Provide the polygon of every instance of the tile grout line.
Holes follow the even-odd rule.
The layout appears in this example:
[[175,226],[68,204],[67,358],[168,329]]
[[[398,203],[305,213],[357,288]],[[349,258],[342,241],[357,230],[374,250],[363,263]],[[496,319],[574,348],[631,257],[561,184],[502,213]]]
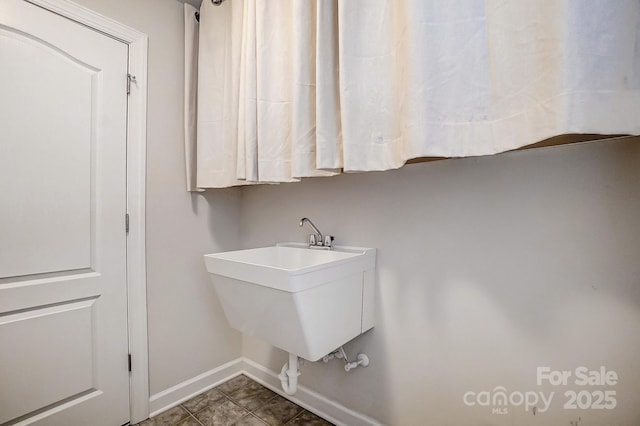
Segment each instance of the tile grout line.
[[[275,399],[278,395],[276,394],[270,398],[257,408],[253,410],[250,410],[250,413],[253,414],[257,411],[259,410]],[[256,415],[256,417],[257,417],[264,421],[263,419]]]
[[241,405],[235,400],[229,396],[225,394],[226,397],[232,402],[242,408],[249,412],[244,416],[242,418],[251,416],[257,419],[261,422],[268,426],[271,426],[271,424],[256,414],[255,413],[277,397],[279,395],[276,394],[270,398],[254,410],[249,410]]
[[[253,415],[265,423],[264,419],[263,419],[258,416],[254,413],[262,408],[270,402],[275,399],[280,395],[272,391],[275,394],[267,400],[262,404],[254,410],[250,410],[240,404],[237,400],[230,396],[230,394],[239,390],[247,386],[242,387],[237,389],[227,394],[222,391],[223,395],[232,402],[240,407],[245,409],[248,413]],[[269,389],[261,385],[265,389],[270,391]]]
[[186,408],[183,404],[179,404],[179,405],[188,415],[189,416],[185,417],[178,422],[177,421],[176,425],[184,421],[189,417],[193,418],[199,425],[204,426],[195,416],[190,410]]
[[223,393],[226,399],[240,408],[248,412],[243,417],[251,413],[252,412],[241,405],[232,398],[226,394]]
[[290,425],[293,421],[299,417],[304,413],[307,411],[307,410],[301,407],[302,409],[299,413],[295,415],[288,421],[283,425],[285,426]]
[[267,426],[272,426],[271,423],[270,423],[256,415],[252,413],[250,413],[246,416],[242,418],[251,417],[252,417],[256,419],[261,423]]
[[206,405],[194,413],[193,413],[188,409],[181,404],[180,406],[188,412],[190,416],[194,418],[200,425],[204,426],[202,422],[195,416],[209,407],[209,405]]
[[302,411],[296,415],[291,419],[287,422],[286,422],[284,426],[290,425],[293,421],[304,413],[304,410]]
[[[251,416],[256,418],[266,425],[271,426],[271,423],[254,413],[262,408],[272,401],[276,399],[279,395],[274,392],[274,395],[254,410],[250,410],[246,408],[241,405],[232,397],[229,395],[247,386],[246,385],[237,389],[232,392],[226,393],[221,391],[226,398],[241,408],[245,409],[248,413],[243,417]],[[289,423],[296,418],[305,411],[301,406],[302,411],[294,416],[293,418],[286,422],[284,426]],[[263,386],[261,386],[265,389],[269,389]]]
[[191,416],[199,425],[204,426],[189,410],[186,411],[190,414],[188,415]]
[[[234,404],[245,411],[247,412],[237,420],[239,420],[242,418],[253,415],[253,413],[238,403],[226,393],[220,389],[220,393],[222,394],[222,400],[226,400]],[[200,425],[204,426],[205,425],[194,416],[210,407],[208,404],[199,410],[195,414],[191,414],[188,409],[187,411],[197,420]],[[237,389],[229,393],[232,393],[242,388],[242,387]],[[264,422],[260,417],[254,416],[255,417]]]

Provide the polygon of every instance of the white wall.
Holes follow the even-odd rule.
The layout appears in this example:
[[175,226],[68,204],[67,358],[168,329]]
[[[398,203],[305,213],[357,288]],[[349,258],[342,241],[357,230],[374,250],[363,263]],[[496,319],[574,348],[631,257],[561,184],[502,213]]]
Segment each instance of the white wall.
[[210,252],[236,249],[239,242],[238,214],[240,194],[236,189],[212,192],[205,195],[190,195],[185,190],[182,120],[183,91],[183,21],[182,4],[174,0],[74,0],[78,3],[149,35],[147,175],[147,275],[149,330],[150,392],[155,394],[236,358],[241,355],[241,339],[239,334],[228,327],[205,269],[201,255]]
[[[246,188],[243,193],[241,226],[243,247],[270,245],[279,241],[303,241],[308,230],[297,228],[300,217],[309,216],[323,232],[335,234],[337,244],[378,247],[377,275],[378,305],[376,328],[345,346],[350,355],[365,351],[371,359],[371,367],[346,374],[339,362],[304,365],[300,383],[355,410],[392,425],[568,425],[575,420],[580,425],[640,425],[640,267],[640,140],[600,142],[516,152],[492,157],[451,160],[412,165],[397,171],[311,179],[295,184]],[[564,410],[565,391],[584,389],[575,385],[554,387],[536,385],[536,367],[570,370],[583,366],[616,370],[620,382],[614,387],[593,387],[588,390],[616,390],[616,410]],[[507,415],[491,414],[491,407],[468,407],[462,403],[465,391],[491,391],[498,385],[512,391],[555,391],[549,411],[535,415],[521,407],[509,406]],[[284,353],[252,338],[243,338],[243,354],[276,372],[286,360]]]

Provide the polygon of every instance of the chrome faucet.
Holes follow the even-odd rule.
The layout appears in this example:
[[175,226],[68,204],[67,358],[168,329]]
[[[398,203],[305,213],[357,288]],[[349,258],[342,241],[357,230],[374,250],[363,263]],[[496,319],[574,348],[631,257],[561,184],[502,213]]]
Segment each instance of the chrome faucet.
[[330,250],[333,248],[334,237],[330,235],[323,236],[319,229],[315,226],[311,220],[305,217],[300,220],[299,225],[300,227],[304,226],[305,222],[311,226],[315,232],[315,234],[310,234],[308,243],[310,248],[322,248]]

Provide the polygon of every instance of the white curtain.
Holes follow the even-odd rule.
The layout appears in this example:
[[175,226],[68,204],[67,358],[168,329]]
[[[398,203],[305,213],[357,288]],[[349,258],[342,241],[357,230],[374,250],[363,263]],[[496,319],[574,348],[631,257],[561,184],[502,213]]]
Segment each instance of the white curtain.
[[525,146],[552,136],[569,133],[640,134],[640,0],[391,0],[227,0],[221,7],[204,0],[201,8],[197,116],[197,168],[197,186],[203,188],[290,181],[345,172],[398,169],[409,159],[420,157],[461,157],[493,154]]

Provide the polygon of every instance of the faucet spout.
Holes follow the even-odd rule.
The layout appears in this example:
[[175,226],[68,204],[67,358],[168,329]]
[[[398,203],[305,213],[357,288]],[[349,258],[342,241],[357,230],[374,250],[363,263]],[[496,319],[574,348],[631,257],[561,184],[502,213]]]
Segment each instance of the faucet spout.
[[309,224],[313,229],[318,237],[318,241],[323,241],[323,237],[321,232],[319,230],[313,223],[310,219],[309,219],[305,217],[300,220],[299,225],[300,227],[304,226],[305,222]]

